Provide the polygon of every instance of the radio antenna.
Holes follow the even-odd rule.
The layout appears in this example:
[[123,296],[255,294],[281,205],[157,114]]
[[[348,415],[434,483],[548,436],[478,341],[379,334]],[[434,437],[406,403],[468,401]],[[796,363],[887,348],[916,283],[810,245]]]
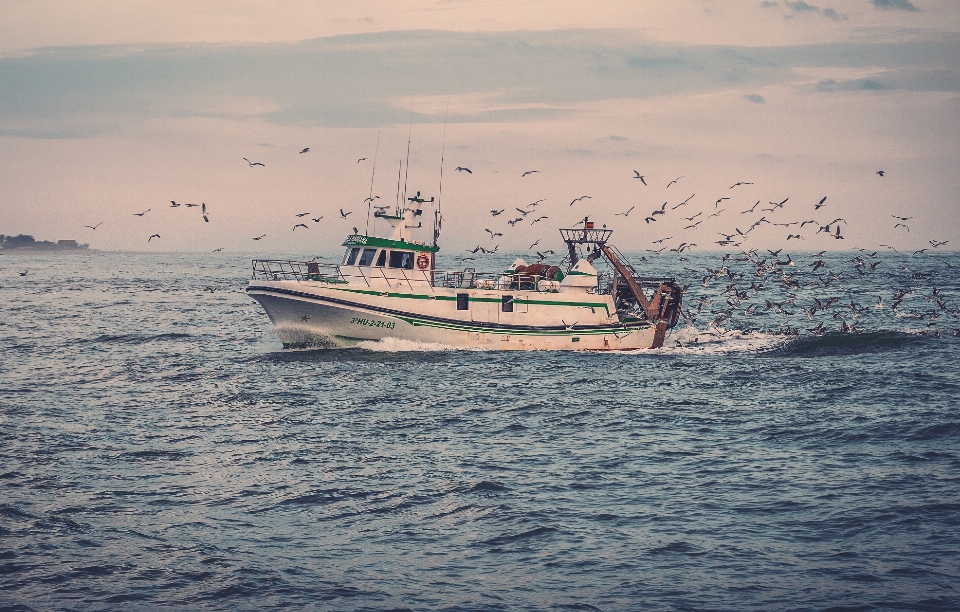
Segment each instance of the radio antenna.
[[402,214],[403,210],[402,209],[406,207],[407,181],[409,172],[409,159],[412,129],[412,119],[415,94],[414,94],[411,101],[411,109],[408,132],[408,144],[406,158],[406,170],[404,175],[403,188],[403,199],[401,203],[402,208],[400,217],[406,216]]
[[373,197],[372,192],[374,181],[377,159],[380,136],[380,132],[379,130],[375,152],[375,157],[373,161],[373,166],[370,185],[370,190],[368,198],[368,211],[365,235],[369,236],[370,217],[372,208]]
[[439,187],[437,199],[437,208],[435,212],[433,246],[436,248],[440,230],[441,211],[442,185],[444,160],[445,146],[445,135],[447,124],[449,109],[449,97],[446,108],[442,142]]

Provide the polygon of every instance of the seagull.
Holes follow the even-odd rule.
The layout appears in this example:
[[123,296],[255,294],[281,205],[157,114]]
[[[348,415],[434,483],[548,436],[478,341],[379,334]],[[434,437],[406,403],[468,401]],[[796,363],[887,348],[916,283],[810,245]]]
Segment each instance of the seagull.
[[715,204],[715,208],[717,208],[720,202],[724,200],[728,200],[731,198],[727,197],[722,197],[718,199]]
[[[359,231],[357,227],[352,227],[354,236],[359,234]],[[410,227],[412,226],[408,226],[406,227]]]
[[533,173],[537,173],[540,171],[536,170],[530,170],[532,171],[527,171],[522,174],[521,177],[521,178]]
[[795,235],[791,234],[787,236],[787,240],[793,239],[794,238],[798,239],[802,239],[804,238],[800,235]]
[[750,209],[743,211],[739,214],[743,214],[752,213],[760,203],[760,201],[757,201]]
[[[380,199],[380,196],[372,196],[374,197],[369,197],[364,199],[363,202],[371,202],[376,199]],[[384,209],[388,207],[383,207]]]
[[310,214],[309,212],[304,212],[306,213],[300,213],[295,215],[297,218],[306,216]]
[[267,236],[264,234],[257,237],[252,238],[252,240],[258,241]]
[[635,175],[633,178],[641,180],[641,181],[646,187],[645,177],[641,175],[638,171],[634,170]]
[[725,211],[725,209],[720,209],[720,210],[714,213],[707,217],[707,219],[720,215],[721,213]]
[[737,186],[744,185],[751,185],[754,183],[750,182],[738,182],[736,183],[729,188],[732,189]]
[[505,209],[502,209],[498,210],[494,209],[490,211],[491,215],[495,217],[503,213]]
[[293,228],[293,231],[295,231],[297,227],[302,227],[306,229],[310,229],[309,228],[306,224],[301,223],[297,223]]
[[839,224],[837,224],[836,229],[836,231],[834,237],[836,239],[844,239],[840,232],[841,230]]
[[29,272],[29,270],[22,270],[24,271],[20,271],[19,274],[21,276],[26,276]]
[[303,149],[299,152],[299,154],[303,154],[309,152],[310,150],[310,148],[308,147]]
[[148,208],[147,210],[140,213],[134,213],[133,212],[134,216],[138,216],[142,217],[143,216],[148,212],[150,212],[151,209]]
[[663,238],[653,241],[652,244],[659,244],[664,242],[664,241],[672,239],[673,238],[672,236],[670,237]]
[[459,172],[466,172],[472,175],[472,171],[468,168],[466,167],[462,167],[458,166],[458,167],[454,169]]
[[203,220],[208,223],[209,223],[209,219],[207,214],[203,212],[202,216]]
[[179,207],[180,205],[180,204],[172,200],[171,201],[171,207]]
[[937,248],[950,242],[951,241],[943,241],[931,240],[927,242],[929,242],[933,248]]
[[882,177],[885,175],[885,171],[881,170],[879,171],[878,171],[875,173],[881,177]]
[[528,207],[533,207],[537,206],[540,203],[546,200],[544,199],[540,199],[536,201],[525,206],[525,208]]
[[85,225],[85,227],[87,227],[93,230],[95,230],[103,223],[101,220],[101,222],[97,224],[94,226]]
[[344,212],[342,208],[340,210],[340,214],[343,219],[346,219],[349,214],[352,214],[353,211],[348,212]]
[[921,254],[926,251],[930,249],[927,248],[924,248],[914,252],[913,255]]
[[581,196],[577,198],[576,198],[570,202],[570,206],[571,206],[575,203],[584,199],[593,199],[589,196],[585,195],[586,196]]
[[695,196],[695,193],[682,202],[673,207],[671,207],[671,210],[675,210],[680,207],[686,205],[689,201],[691,199]]
[[358,164],[361,161],[363,161],[367,159],[366,157],[362,157],[358,159],[357,162]]
[[530,214],[531,211],[529,211],[519,208],[515,207],[516,210],[521,213],[522,217],[526,218],[524,217],[529,214]]
[[561,320],[563,324],[567,330],[573,330],[575,325],[577,325],[578,321],[575,322],[571,324],[566,324],[564,320],[562,318]]
[[265,166],[265,164],[258,162],[252,162],[248,159],[244,157],[243,159],[248,162],[249,167],[258,166]]
[[195,207],[200,206],[193,203],[185,203],[184,205],[187,207]]
[[691,221],[692,223],[693,219],[694,219],[699,216],[702,215],[702,211],[688,218],[681,218],[684,220]]
[[154,237],[158,238],[160,238],[162,237],[158,234],[153,234],[148,238],[148,242],[150,242]]
[[681,177],[678,177],[669,183],[668,184],[666,188],[668,188],[682,178],[683,178],[683,176],[679,176]]
[[815,210],[817,210],[821,207],[825,206],[825,202],[827,198],[825,195],[815,206]]
[[317,218],[311,218],[313,222],[317,223],[318,222],[324,217],[322,216],[321,216]]
[[684,227],[684,229],[696,228],[701,222],[702,224],[702,220],[700,220],[688,226]]
[[533,249],[533,247],[537,245],[541,241],[539,238],[538,240],[529,246],[528,249],[529,250]]
[[626,212],[622,213],[616,213],[615,216],[620,215],[627,217],[631,211],[635,208],[635,206],[631,206]]
[[540,221],[549,218],[546,216],[541,216],[531,222],[531,225],[536,223]]
[[654,223],[657,219],[655,217],[649,216],[644,219],[646,223],[650,224],[649,223],[649,222],[654,221]]
[[894,226],[895,230],[898,227],[902,227],[906,228],[908,232],[910,231],[909,227],[905,224],[901,223],[899,223]]
[[221,247],[219,248],[215,249],[211,252],[219,252],[223,250],[223,247]]
[[914,217],[902,217],[895,215],[891,215],[893,218],[898,219],[901,221],[904,221],[912,219]]
[[486,233],[487,231],[491,236],[491,240],[495,239],[495,237],[504,235],[501,233],[495,233],[491,230],[489,229],[485,229]]
[[664,202],[661,207],[661,209],[653,211],[651,214],[651,216],[657,215],[661,215],[665,214],[665,210],[667,203],[668,202]]

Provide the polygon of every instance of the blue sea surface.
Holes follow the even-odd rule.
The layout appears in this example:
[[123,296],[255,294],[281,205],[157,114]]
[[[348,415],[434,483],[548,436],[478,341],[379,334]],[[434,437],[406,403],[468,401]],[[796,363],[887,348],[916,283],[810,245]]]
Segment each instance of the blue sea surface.
[[[6,253],[0,262],[0,606],[4,610],[273,610],[958,610],[960,600],[960,255],[940,252],[934,257],[888,254],[873,272],[852,263],[858,252],[827,253],[825,269],[811,271],[809,254],[793,253],[787,283],[778,272],[758,277],[751,262],[721,261],[719,252],[657,258],[643,269],[687,283],[686,321],[671,333],[663,350],[624,353],[467,351],[389,342],[339,350],[284,350],[263,310],[244,291],[251,261],[242,255],[88,253]],[[810,314],[815,299],[841,298]],[[512,255],[482,261],[505,268]]]

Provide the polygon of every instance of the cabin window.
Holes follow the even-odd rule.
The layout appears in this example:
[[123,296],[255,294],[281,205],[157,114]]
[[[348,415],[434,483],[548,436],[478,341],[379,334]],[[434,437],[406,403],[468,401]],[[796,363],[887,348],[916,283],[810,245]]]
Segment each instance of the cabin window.
[[469,310],[469,299],[468,294],[464,293],[457,293],[457,310]]
[[360,266],[370,266],[373,262],[377,249],[373,248],[365,248],[362,252],[358,264]]
[[360,248],[352,248],[347,251],[345,255],[344,262],[345,265],[354,265],[357,259],[357,257],[360,251]]
[[380,251],[380,252],[375,265],[378,267],[384,267],[385,263],[387,251],[384,249]]
[[409,251],[390,251],[389,267],[394,268],[413,269],[414,259],[413,252]]
[[502,295],[502,312],[514,312],[514,300],[513,296],[509,295]]

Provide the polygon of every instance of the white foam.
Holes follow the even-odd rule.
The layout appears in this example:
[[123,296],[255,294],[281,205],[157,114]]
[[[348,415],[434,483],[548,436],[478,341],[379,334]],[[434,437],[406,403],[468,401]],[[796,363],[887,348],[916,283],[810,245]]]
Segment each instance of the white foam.
[[756,332],[742,332],[738,330],[698,330],[688,325],[669,334],[665,340],[663,347],[652,351],[659,354],[723,354],[755,352],[769,350],[783,345],[791,341],[796,336]]

